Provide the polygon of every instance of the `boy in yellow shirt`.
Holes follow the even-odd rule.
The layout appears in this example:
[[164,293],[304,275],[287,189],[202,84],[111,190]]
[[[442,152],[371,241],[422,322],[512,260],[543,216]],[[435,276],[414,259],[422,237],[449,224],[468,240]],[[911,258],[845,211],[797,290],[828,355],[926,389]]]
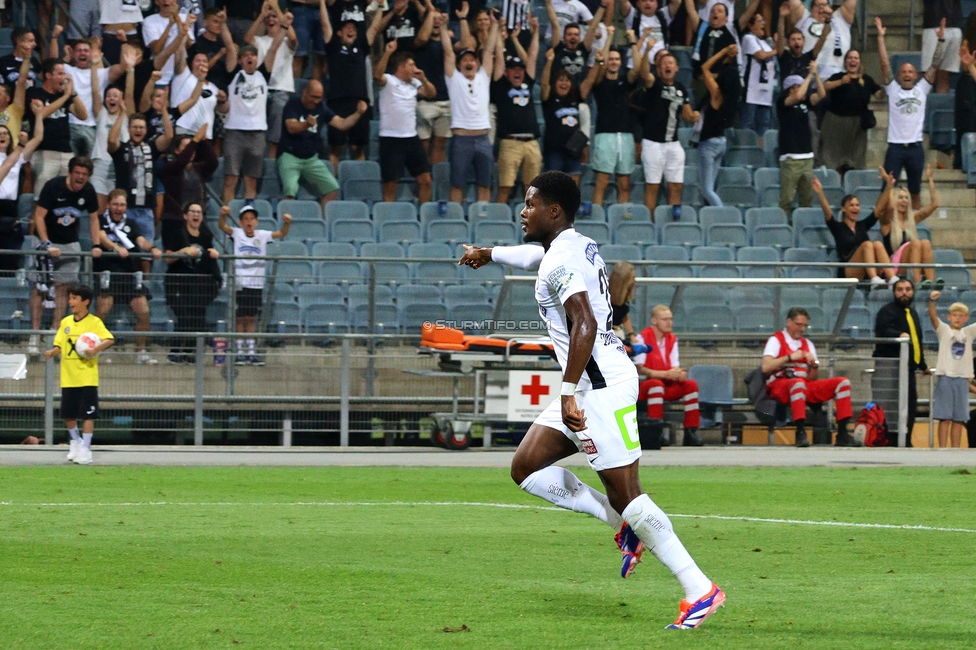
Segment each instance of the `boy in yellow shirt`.
[[[68,287],[68,303],[71,314],[61,320],[54,341],[54,347],[44,352],[46,358],[60,356],[60,379],[62,391],[60,411],[71,439],[68,460],[80,464],[92,464],[91,442],[94,428],[94,420],[98,418],[98,387],[99,379],[97,355],[114,344],[114,337],[107,329],[101,319],[88,311],[94,295],[90,287],[78,284]],[[93,350],[90,358],[82,357],[75,349],[75,343],[80,336],[92,332],[102,340]],[[80,435],[77,423],[78,419],[82,419],[82,430]]]

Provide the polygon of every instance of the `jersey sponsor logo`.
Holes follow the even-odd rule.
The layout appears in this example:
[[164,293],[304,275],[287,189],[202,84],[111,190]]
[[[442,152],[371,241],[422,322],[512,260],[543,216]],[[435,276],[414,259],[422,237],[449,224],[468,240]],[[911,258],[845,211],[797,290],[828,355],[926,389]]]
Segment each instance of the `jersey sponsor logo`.
[[586,258],[591,264],[595,265],[595,259],[597,255],[598,251],[598,246],[594,243],[589,243],[585,250],[585,254]]
[[568,287],[574,275],[573,273],[568,271],[564,266],[560,266],[548,275],[548,284],[553,287],[556,293],[561,297],[562,295]]
[[583,451],[588,455],[596,455],[599,453],[595,444],[590,438],[584,438],[579,440],[583,447]]

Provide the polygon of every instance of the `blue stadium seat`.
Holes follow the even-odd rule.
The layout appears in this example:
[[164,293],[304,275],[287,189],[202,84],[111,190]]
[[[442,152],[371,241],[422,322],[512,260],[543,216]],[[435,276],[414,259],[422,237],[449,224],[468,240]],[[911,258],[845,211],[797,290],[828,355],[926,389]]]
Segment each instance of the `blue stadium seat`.
[[756,190],[750,185],[725,185],[717,188],[716,192],[722,201],[724,205],[735,206],[744,209],[758,205],[758,196]]
[[330,240],[340,242],[344,241],[356,244],[375,241],[374,227],[371,221],[338,219],[331,224]]
[[774,186],[779,186],[780,180],[779,167],[763,167],[756,170],[754,176],[754,185],[760,193],[767,187]]
[[775,316],[774,311],[771,306],[742,306],[737,309],[735,315],[736,331],[762,334],[766,336],[770,335],[777,330],[777,320]]
[[716,306],[729,306],[728,290],[724,287],[705,285],[688,285],[683,289],[681,298],[683,305],[686,309],[701,307]]
[[396,243],[390,242],[368,242],[362,244],[360,248],[360,257],[380,257],[403,258],[406,256],[402,246]]
[[722,165],[726,167],[743,167],[757,169],[763,167],[765,162],[765,153],[759,146],[747,146],[733,147],[728,148],[723,158]]
[[[690,180],[683,185],[681,199],[682,205],[691,206],[702,206],[705,202],[699,187],[693,180]],[[667,195],[662,191],[661,198]],[[693,150],[697,155],[697,150]],[[696,178],[693,176],[688,179]]]
[[345,304],[345,298],[343,288],[337,285],[325,283],[327,284],[303,284],[298,286],[296,292],[300,308],[305,309],[310,306],[318,304]]
[[[751,246],[738,249],[737,254],[737,260],[741,262],[780,262],[779,253],[775,248],[767,246]],[[740,266],[740,272],[743,278],[772,278],[776,277],[776,269],[771,266]]]
[[410,305],[418,303],[434,303],[439,304],[443,301],[440,289],[435,286],[423,284],[408,284],[399,287],[397,291],[396,301],[397,305],[401,310]]
[[[954,268],[936,268],[936,275],[944,279],[947,287],[959,289],[969,289],[972,284],[971,275],[969,270],[964,268],[952,269]],[[964,264],[963,256],[960,251],[953,249],[933,249],[933,255],[935,264]]]
[[276,164],[276,159],[272,158],[265,158],[263,161],[263,172],[258,184],[257,198],[269,200],[280,198],[282,194],[280,180]]
[[729,146],[759,146],[759,138],[757,133],[751,129],[728,128],[723,132]]
[[430,222],[426,226],[424,241],[434,243],[446,243],[453,246],[460,243],[470,243],[471,236],[468,222],[463,220],[452,220],[444,219]]
[[[669,261],[678,262],[690,260],[690,255],[687,249],[682,246],[651,245],[646,247],[644,253],[644,259],[650,261]],[[656,265],[648,269],[650,277],[693,277],[694,273],[691,265]]]
[[305,332],[310,333],[344,333],[349,331],[350,326],[348,308],[343,304],[320,304],[316,303],[301,309],[301,313]]
[[720,420],[721,407],[726,406],[730,407],[735,404],[734,395],[732,370],[728,366],[716,365],[694,365],[688,369],[688,379],[694,381],[698,384],[698,396],[703,426],[708,426]]
[[759,207],[768,208],[778,207],[780,203],[781,187],[779,184],[776,184],[767,186],[758,192],[759,198]]
[[464,304],[479,304],[487,306],[490,298],[488,291],[483,286],[470,284],[461,286],[457,285],[446,286],[444,289],[444,302],[446,307],[450,310],[459,305]]
[[806,267],[796,266],[789,268],[789,275],[793,278],[831,278],[836,277],[836,269],[832,266],[828,266],[826,254],[822,249],[790,248],[784,252],[783,263],[797,262],[822,264],[822,266],[814,267]]
[[506,245],[519,243],[521,239],[521,232],[516,229],[516,225],[510,222],[480,221],[474,224],[474,239],[476,244],[483,245]]
[[615,232],[617,227],[622,224],[639,223],[651,223],[651,217],[650,212],[646,206],[642,204],[629,203],[627,204],[616,204],[610,207],[607,211],[607,217],[611,232]]
[[419,226],[417,208],[411,203],[403,201],[397,202],[381,202],[373,205],[372,216],[372,220],[376,226],[381,226],[385,223],[393,221],[417,221]]
[[489,333],[487,328],[488,322],[492,319],[494,311],[492,307],[483,303],[459,303],[449,308],[449,319],[455,322],[455,327],[461,327],[463,324],[463,331],[474,334],[485,334]]
[[745,224],[751,237],[757,227],[765,225],[789,225],[788,217],[784,211],[777,207],[759,207],[755,208],[750,208],[745,211]]
[[339,162],[337,180],[340,187],[340,198],[344,200],[359,200],[369,202],[382,202],[382,192],[380,166],[374,161],[343,160]]
[[444,201],[442,202],[429,202],[425,203],[420,206],[420,221],[425,225],[435,220],[466,220],[463,206],[457,203]]
[[512,211],[508,204],[478,201],[471,204],[468,210],[468,220],[473,224],[479,221],[500,221],[509,222],[513,221]]
[[623,260],[628,261],[641,260],[641,250],[639,246],[634,244],[607,244],[599,247],[599,252],[602,258],[607,262],[611,262]]
[[272,313],[269,319],[268,327],[270,332],[289,333],[296,333],[301,331],[301,314],[299,306],[294,303],[283,303],[275,302],[273,304]]
[[932,113],[930,139],[930,146],[935,149],[942,151],[950,151],[954,148],[956,140],[955,121],[955,111],[951,109],[949,110],[937,110]]
[[685,331],[697,333],[729,333],[734,331],[735,315],[729,307],[711,305],[685,309]]
[[649,222],[644,223],[638,222],[632,223],[622,223],[614,229],[612,236],[614,243],[644,245],[657,243],[657,231],[654,224]]
[[712,206],[702,207],[698,214],[698,221],[706,232],[713,224],[743,224],[742,214],[738,208],[730,206],[722,207]]
[[873,337],[873,319],[869,310],[865,307],[850,307],[841,326],[841,333],[850,336],[857,338],[868,338]]
[[379,230],[379,240],[382,242],[396,242],[405,243],[418,242],[422,241],[421,225],[419,221],[413,220],[405,220],[403,221],[389,221],[380,225]]
[[318,242],[327,240],[327,235],[324,221],[320,220],[316,221],[292,221],[287,237],[291,239],[314,242]]
[[[351,309],[353,308],[368,307],[369,301],[369,289],[367,284],[359,284],[349,286],[348,299],[348,303]],[[374,287],[374,300],[377,306],[394,306],[394,298],[392,290],[389,286],[378,284]]]
[[[375,317],[373,333],[380,334],[398,333],[400,329],[397,310],[393,305],[384,305],[376,304],[374,311]],[[354,332],[369,333],[369,304],[360,304],[355,307],[350,306],[351,323]]]
[[357,253],[356,248],[353,244],[345,242],[317,242],[312,245],[311,255],[315,257],[356,257]]
[[370,221],[370,216],[369,206],[365,203],[360,201],[345,201],[335,200],[326,203],[324,212],[327,229],[331,233],[333,223],[338,220],[355,220]]
[[442,258],[446,260],[453,260],[453,250],[451,246],[445,243],[426,243],[416,242],[410,244],[407,248],[407,256],[410,258]]
[[829,252],[835,248],[836,244],[832,234],[825,224],[817,226],[805,226],[795,231],[796,239],[796,246],[802,248],[814,248],[823,250]]
[[764,307],[769,308],[773,303],[773,289],[764,286],[748,285],[741,285],[729,289],[729,304],[737,307],[744,306]]
[[961,162],[963,171],[968,173],[971,169],[971,156],[976,150],[976,132],[962,133],[960,146],[962,162]]
[[881,184],[878,169],[866,169],[864,170],[850,170],[844,175],[843,182],[843,189],[846,194],[852,194],[860,187],[880,188]]
[[779,156],[778,129],[768,129],[764,135],[763,141],[764,165],[768,167],[772,167],[778,165]]
[[[671,212],[671,205],[660,205],[655,207],[654,214],[654,219],[655,223],[660,224],[674,222]],[[681,207],[681,213],[679,222],[688,223],[698,223],[698,214],[695,208],[691,205],[683,204]]]
[[283,240],[275,240],[269,247],[268,254],[271,256],[308,256],[308,248],[302,242]]
[[704,237],[702,229],[698,224],[693,224],[677,222],[663,224],[661,228],[661,241],[662,245],[681,245],[689,247],[698,246],[704,244]]
[[432,167],[432,182],[433,188],[432,197],[434,202],[443,201],[445,202],[450,200],[450,163],[446,162],[437,162]]
[[707,229],[705,233],[706,239],[706,244],[712,246],[727,246],[735,248],[745,246],[749,244],[749,237],[745,226],[741,224],[714,224]]
[[410,304],[400,310],[399,319],[400,325],[405,332],[413,334],[418,333],[424,322],[435,322],[447,320],[447,310],[445,306],[439,303],[418,303]]
[[323,282],[350,284],[353,283],[361,282],[363,278],[363,270],[360,262],[344,261],[324,261],[315,263],[315,276]]
[[[692,261],[711,261],[734,262],[734,255],[732,249],[727,247],[699,246],[692,250]],[[738,267],[729,265],[730,266],[704,266],[696,267],[697,277],[714,278],[736,278],[740,277]]]
[[792,227],[797,231],[808,226],[816,227],[825,225],[825,217],[820,207],[811,207],[807,208],[797,208],[792,211]]
[[833,188],[842,188],[842,180],[840,175],[836,170],[819,167],[814,169],[814,174],[821,182],[824,189]]
[[716,185],[719,187],[727,185],[747,185],[751,186],[753,182],[752,174],[749,169],[742,167],[719,167],[716,179]]
[[594,240],[599,245],[605,245],[610,243],[610,232],[608,224],[597,222],[585,221],[577,219],[574,226],[577,232]]
[[871,210],[873,210],[881,192],[880,187],[876,188],[858,188],[854,193],[860,202],[863,214],[870,214]]
[[284,222],[281,219],[284,214],[291,214],[293,220],[293,224],[298,221],[315,221],[324,223],[321,205],[317,201],[293,200],[284,199],[279,201],[276,207],[276,212],[279,224]]

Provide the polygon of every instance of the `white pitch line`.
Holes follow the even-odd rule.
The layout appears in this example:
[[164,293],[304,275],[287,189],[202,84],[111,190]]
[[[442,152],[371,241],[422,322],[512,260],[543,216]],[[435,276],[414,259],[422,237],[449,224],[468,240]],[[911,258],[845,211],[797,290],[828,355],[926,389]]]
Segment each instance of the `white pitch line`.
[[[163,501],[110,503],[102,502],[46,502],[36,503],[5,501],[0,501],[0,507],[136,507],[159,506],[210,507],[245,506],[250,507],[282,507],[291,506],[334,507],[361,507],[394,506],[412,507],[425,506],[470,507],[484,507],[508,509],[525,509],[570,512],[560,507],[481,502],[407,502],[403,501],[385,502],[171,502]],[[976,530],[963,528],[849,522],[801,520],[736,516],[687,514],[670,514],[669,517],[763,523],[860,528],[949,532],[976,534]]]

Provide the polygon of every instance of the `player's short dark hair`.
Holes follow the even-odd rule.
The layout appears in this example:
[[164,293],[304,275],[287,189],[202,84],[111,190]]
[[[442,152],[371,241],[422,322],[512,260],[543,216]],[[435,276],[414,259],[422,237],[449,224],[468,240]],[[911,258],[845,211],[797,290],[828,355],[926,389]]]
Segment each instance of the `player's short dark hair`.
[[565,173],[557,171],[548,171],[540,174],[531,181],[529,186],[536,188],[541,199],[549,205],[557,204],[561,207],[568,223],[572,224],[579,209],[581,201],[580,189],[572,177]]
[[403,51],[397,51],[390,57],[389,64],[389,68],[394,75],[399,69],[403,65],[409,60],[415,59],[412,53]]
[[27,27],[16,27],[11,33],[10,40],[11,38],[11,44],[15,46],[21,41],[28,35],[33,33],[31,29]]
[[809,312],[805,309],[801,307],[793,307],[788,311],[787,316],[787,320],[794,320],[798,316],[805,316],[809,321],[810,317]]
[[41,66],[41,78],[46,80],[47,76],[54,73],[56,66],[65,64],[61,58],[47,58],[42,61]]
[[206,9],[203,15],[204,19],[210,18],[214,16],[219,15],[224,8],[214,6]]
[[78,296],[80,299],[89,301],[89,303],[93,300],[94,294],[92,288],[84,284],[78,283],[70,284],[67,290],[68,294]]
[[82,167],[86,169],[90,175],[93,173],[93,163],[91,159],[85,156],[75,156],[70,159],[68,166],[69,173],[77,167]]

